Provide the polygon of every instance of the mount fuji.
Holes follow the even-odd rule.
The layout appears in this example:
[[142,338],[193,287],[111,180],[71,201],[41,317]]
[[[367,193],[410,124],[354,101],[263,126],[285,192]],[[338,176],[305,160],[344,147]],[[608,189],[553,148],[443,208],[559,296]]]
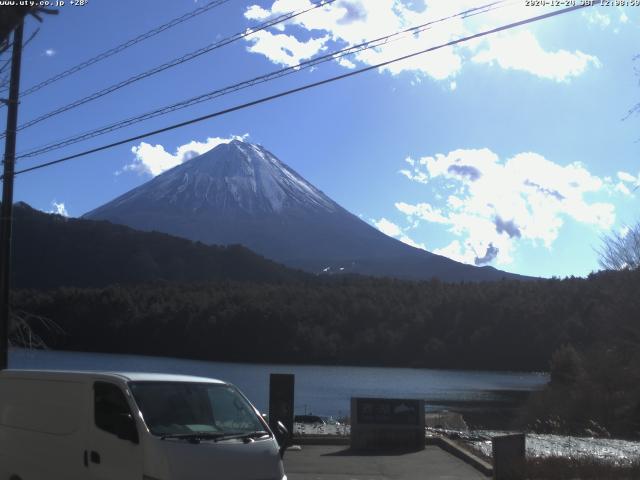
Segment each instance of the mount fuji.
[[382,233],[346,210],[261,146],[234,139],[177,166],[98,208],[85,214],[84,218],[108,221],[146,231],[158,231],[208,244],[241,244],[266,257],[289,266],[317,273],[353,273],[409,279],[427,279],[436,278],[447,281],[473,281],[509,278],[526,278],[487,267],[478,267],[464,264],[407,245]]

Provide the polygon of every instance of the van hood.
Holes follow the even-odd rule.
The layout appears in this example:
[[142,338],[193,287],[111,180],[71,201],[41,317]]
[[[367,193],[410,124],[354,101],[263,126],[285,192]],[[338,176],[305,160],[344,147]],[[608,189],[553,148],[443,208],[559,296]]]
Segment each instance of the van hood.
[[245,443],[241,440],[231,440],[216,442],[206,441],[196,444],[174,439],[159,440],[159,446],[164,452],[171,480],[282,480],[284,475],[283,467],[277,442],[272,438]]

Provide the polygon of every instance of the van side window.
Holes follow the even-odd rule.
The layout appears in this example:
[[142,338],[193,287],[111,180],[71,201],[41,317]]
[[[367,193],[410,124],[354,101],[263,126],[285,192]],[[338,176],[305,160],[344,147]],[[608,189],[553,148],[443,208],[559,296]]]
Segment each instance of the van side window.
[[130,409],[125,397],[120,388],[113,384],[102,382],[96,382],[94,385],[94,417],[95,425],[102,430],[120,436],[123,420],[127,418],[132,418]]

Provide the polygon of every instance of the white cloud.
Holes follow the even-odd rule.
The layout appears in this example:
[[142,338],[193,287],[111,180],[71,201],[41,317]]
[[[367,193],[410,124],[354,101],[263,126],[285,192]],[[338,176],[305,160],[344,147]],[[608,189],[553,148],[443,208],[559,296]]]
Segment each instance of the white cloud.
[[622,193],[628,196],[634,196],[635,191],[640,185],[640,172],[637,177],[627,172],[623,171],[616,172],[619,180],[615,185],[612,179],[608,182],[613,186],[614,190]]
[[598,26],[603,29],[608,28],[611,24],[611,17],[606,14],[601,12],[600,9],[592,9],[594,8],[583,11],[583,15],[587,20],[589,24]]
[[[295,26],[298,32],[306,29],[305,38],[312,37],[305,42],[293,35],[274,35],[268,32],[259,32],[246,38],[252,45],[249,50],[256,53],[261,53],[275,63],[289,65],[295,64],[294,59],[301,60],[312,57],[326,49],[327,42],[331,40],[340,48],[356,45],[368,40],[377,38],[438,18],[455,10],[443,4],[420,11],[411,10],[402,2],[394,0],[378,0],[374,3],[354,0],[343,0],[314,11],[312,15],[302,15],[289,21],[286,28]],[[461,19],[453,19],[445,25],[435,25],[429,30],[415,35],[405,34],[400,41],[389,42],[374,49],[363,51],[347,58],[343,57],[337,61],[346,68],[355,68],[356,62],[368,65],[380,63],[407,53],[446,42],[466,32]],[[461,69],[462,59],[453,48],[446,48],[425,56],[416,57],[383,68],[394,75],[404,71],[413,71],[438,79],[444,79],[454,76]],[[312,3],[307,0],[288,1],[276,0],[268,10],[253,4],[245,12],[245,18],[259,20],[310,7]]]
[[247,19],[254,20],[266,20],[271,15],[270,12],[261,7],[257,5],[252,5],[246,10],[244,15]]
[[52,208],[48,213],[51,213],[59,215],[66,217],[69,217],[69,215],[64,202],[56,202],[54,199],[51,204]]
[[416,205],[413,205],[402,202],[398,202],[394,205],[399,211],[410,217],[416,217],[422,220],[434,223],[448,223],[448,218],[442,214],[442,211],[426,203],[420,203]]
[[390,221],[385,218],[381,218],[381,219],[377,221],[373,221],[374,225],[383,233],[389,236],[394,237],[400,236],[403,233],[400,227],[394,223]]
[[491,37],[487,40],[488,48],[480,51],[472,58],[475,63],[496,63],[504,69],[508,69],[524,71],[542,78],[558,81],[566,81],[573,77],[581,75],[589,66],[600,67],[600,61],[594,56],[586,54],[578,50],[572,52],[565,50],[558,50],[554,52],[545,51],[536,38],[530,31],[525,30],[512,33],[507,33]]
[[307,59],[324,50],[328,37],[323,37],[315,39],[311,39],[305,42],[297,40],[295,36],[283,34],[273,34],[265,29],[247,37],[252,44],[247,50],[251,52],[264,54],[271,62],[287,66],[294,66]]
[[471,249],[463,247],[459,240],[454,240],[449,244],[442,248],[433,249],[432,253],[444,256],[459,262],[473,264],[474,257]]
[[416,242],[409,237],[403,230],[401,227],[394,223],[383,217],[379,220],[372,220],[372,223],[383,233],[389,236],[397,239],[410,246],[426,250],[426,248],[424,244]]
[[410,170],[404,169],[402,169],[398,172],[405,176],[411,180],[426,184],[428,181],[428,176],[422,172],[413,172]]
[[636,177],[629,173],[624,171],[619,171],[617,174],[618,178],[623,181],[628,182],[633,182],[637,181]]
[[[603,13],[604,9],[588,9],[583,11],[582,15],[590,25],[598,27],[604,30],[616,25],[616,10],[607,13]],[[629,22],[629,18],[624,10],[624,7],[618,7],[617,11],[618,11],[617,21],[620,24],[625,24]],[[614,28],[614,33],[618,33],[619,28]]]
[[350,69],[354,69],[358,66],[357,65],[345,57],[341,57],[337,59],[338,64],[346,68]]
[[135,156],[134,160],[115,173],[118,175],[127,171],[131,171],[156,176],[168,170],[210,150],[221,144],[225,144],[235,139],[245,140],[249,134],[245,134],[241,136],[233,136],[228,138],[212,137],[208,138],[203,142],[196,141],[194,140],[186,144],[177,147],[174,154],[168,153],[162,145],[153,145],[143,142],[131,149]]
[[435,203],[423,202],[415,203],[397,202],[394,206],[412,222],[427,222],[445,225],[456,238],[446,246],[432,251],[471,264],[485,264],[495,260],[499,264],[511,264],[517,243],[524,241],[550,248],[558,237],[564,222],[569,219],[603,230],[611,228],[616,217],[613,204],[589,200],[593,194],[608,191],[610,184],[589,172],[583,164],[576,162],[566,165],[557,164],[536,153],[524,152],[502,161],[491,149],[480,149],[456,150],[446,154],[438,154],[407,162],[412,168],[404,176],[420,183],[428,183],[430,190],[451,192],[446,196],[436,197]]
[[640,172],[637,177],[627,172],[623,171],[619,171],[617,174],[618,177],[621,181],[629,183],[636,185],[640,184]]
[[625,194],[623,195],[631,196],[632,194],[631,190],[628,188],[626,184],[622,182],[618,182],[614,187],[615,191],[619,192]]
[[[433,21],[429,28],[398,36],[374,48],[336,59],[341,66],[351,69],[359,65],[372,65],[443,44],[517,20],[534,16],[543,10],[514,4],[466,18],[457,17],[438,22],[442,19],[480,5],[480,0],[427,0],[422,4],[405,0],[341,0],[315,10],[311,14],[299,15],[273,28],[279,33],[261,31],[247,37],[249,51],[262,54],[275,63],[290,66],[317,55],[328,48],[342,49]],[[582,74],[589,65],[599,65],[597,58],[579,51],[572,52],[565,50],[545,51],[530,31],[521,29],[518,34],[502,36],[498,41],[493,36],[439,49],[382,67],[381,71],[396,75],[402,72],[411,72],[417,76],[410,82],[417,84],[422,76],[442,81],[447,80],[450,89],[454,91],[457,85],[454,80],[471,57],[476,62],[494,65],[504,68],[522,70],[544,78],[562,80]],[[269,8],[251,4],[245,11],[245,18],[257,21],[312,7],[311,0],[273,0]]]
[[51,57],[55,55],[56,55],[57,51],[51,48],[44,50],[44,55],[49,56],[47,57]]
[[412,239],[406,235],[402,235],[397,239],[404,243],[415,248],[426,250],[426,247],[424,243],[420,243],[416,242]]

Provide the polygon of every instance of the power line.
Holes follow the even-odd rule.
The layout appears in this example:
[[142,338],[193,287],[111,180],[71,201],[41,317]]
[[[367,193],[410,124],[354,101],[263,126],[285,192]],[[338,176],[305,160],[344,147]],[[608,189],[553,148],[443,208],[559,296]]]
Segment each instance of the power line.
[[[35,37],[39,32],[40,28],[38,27],[29,37],[23,44],[23,47],[26,47]],[[13,47],[13,42],[12,42],[1,48],[0,49],[0,54],[2,54],[6,51]]]
[[443,48],[528,24],[591,6],[586,4],[569,7],[505,25],[445,43],[383,62],[319,81],[308,84],[222,110],[138,135],[55,160],[39,164],[31,167],[16,171],[15,175],[37,170],[101,151],[150,136],[162,133],[247,108],[296,93],[344,79],[366,72],[384,67],[388,65]]
[[68,138],[47,144],[18,155],[18,159],[33,157],[111,132],[163,115],[248,88],[314,67],[320,64],[384,45],[398,40],[398,37],[408,34],[414,35],[423,32],[433,25],[458,17],[465,18],[487,12],[497,8],[501,5],[507,4],[507,0],[500,0],[481,6],[472,8],[456,14],[409,28],[336,51],[281,69],[209,92],[132,117]]
[[122,81],[40,116],[19,126],[18,131],[32,126],[50,118],[97,99],[114,92],[124,87],[186,62],[190,61],[202,55],[223,47],[229,44],[280,23],[323,6],[333,3],[338,0],[326,0],[313,4],[312,7],[286,14],[264,23],[252,29],[248,29],[219,41],[186,54]]
[[120,129],[155,117],[173,112],[206,101],[226,95],[253,86],[313,67],[322,63],[390,43],[390,38],[408,33],[416,34],[427,29],[428,26],[456,17],[466,17],[489,11],[488,7],[492,7],[507,1],[501,0],[480,7],[476,7],[463,12],[413,27],[337,51],[288,67],[210,92],[133,117],[69,138],[44,145],[19,155],[18,159],[36,156]]
[[35,92],[49,85],[78,72],[90,66],[131,47],[136,44],[159,34],[169,29],[221,5],[228,2],[230,0],[213,0],[207,4],[172,20],[117,46],[110,49],[99,54],[31,87],[20,93],[22,97]]

